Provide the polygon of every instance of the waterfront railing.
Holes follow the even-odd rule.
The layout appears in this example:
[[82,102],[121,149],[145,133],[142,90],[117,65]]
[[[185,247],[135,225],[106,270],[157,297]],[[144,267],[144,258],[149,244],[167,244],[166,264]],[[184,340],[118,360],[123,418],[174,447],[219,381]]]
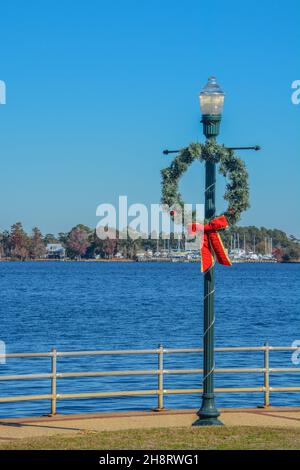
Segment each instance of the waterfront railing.
[[[71,399],[116,397],[157,396],[157,411],[164,410],[164,399],[166,395],[189,394],[202,394],[202,388],[165,388],[165,377],[171,375],[199,374],[199,384],[201,380],[202,368],[183,368],[169,369],[165,368],[165,355],[180,354],[203,353],[203,348],[165,348],[162,344],[157,349],[74,351],[63,352],[53,349],[49,352],[17,353],[0,354],[0,359],[21,358],[51,358],[51,370],[47,373],[37,373],[17,375],[0,375],[0,381],[12,381],[42,379],[49,380],[51,384],[51,392],[46,394],[6,396],[0,396],[0,403],[41,400],[49,400],[51,404],[50,415],[56,415],[57,401]],[[234,353],[257,352],[263,354],[263,367],[250,368],[246,367],[215,368],[215,374],[238,374],[242,373],[261,374],[263,380],[261,386],[249,387],[215,387],[215,393],[246,393],[259,392],[263,394],[265,407],[270,406],[270,394],[276,392],[300,392],[300,386],[272,386],[269,381],[272,374],[300,373],[300,367],[270,367],[270,352],[287,351],[296,351],[300,349],[292,346],[271,346],[267,343],[262,346],[252,347],[225,347],[215,348],[215,353]],[[60,358],[66,357],[73,358],[84,356],[129,356],[154,355],[157,359],[157,368],[141,370],[126,370],[63,372],[58,372],[57,367]],[[157,376],[157,385],[155,389],[122,390],[76,393],[58,393],[58,382],[66,378],[137,376],[151,376]]]

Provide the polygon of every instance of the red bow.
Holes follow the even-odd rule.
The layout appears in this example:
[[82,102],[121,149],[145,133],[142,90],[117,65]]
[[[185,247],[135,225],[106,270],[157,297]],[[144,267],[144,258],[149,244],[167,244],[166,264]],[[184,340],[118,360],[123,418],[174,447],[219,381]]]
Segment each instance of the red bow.
[[214,253],[218,262],[223,265],[230,266],[232,264],[228,256],[227,250],[225,249],[218,231],[224,229],[228,227],[228,222],[225,216],[223,215],[210,221],[210,223],[204,225],[199,223],[193,223],[188,225],[188,231],[190,235],[194,234],[198,231],[204,231],[203,242],[201,249],[201,271],[206,272],[215,262],[213,254]]

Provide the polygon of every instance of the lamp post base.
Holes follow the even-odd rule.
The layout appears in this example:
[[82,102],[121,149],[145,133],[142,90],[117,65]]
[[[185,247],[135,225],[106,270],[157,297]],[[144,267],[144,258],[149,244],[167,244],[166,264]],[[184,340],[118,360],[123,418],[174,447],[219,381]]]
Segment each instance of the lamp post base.
[[209,394],[207,395],[203,395],[202,407],[197,414],[199,418],[191,425],[195,426],[222,426],[223,424],[218,418],[220,414],[215,405],[214,396]]
[[194,426],[223,426],[223,424],[219,419],[215,418],[209,418],[203,419],[205,418],[199,418],[191,425]]

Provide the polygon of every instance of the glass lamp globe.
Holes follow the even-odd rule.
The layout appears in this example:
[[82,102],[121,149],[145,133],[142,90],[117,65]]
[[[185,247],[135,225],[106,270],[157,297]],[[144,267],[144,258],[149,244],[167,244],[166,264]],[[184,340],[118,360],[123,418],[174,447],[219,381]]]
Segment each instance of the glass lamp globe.
[[217,116],[222,114],[223,107],[224,103],[224,98],[225,94],[224,93],[218,84],[215,77],[210,77],[207,83],[199,94],[200,104],[202,115],[213,115]]

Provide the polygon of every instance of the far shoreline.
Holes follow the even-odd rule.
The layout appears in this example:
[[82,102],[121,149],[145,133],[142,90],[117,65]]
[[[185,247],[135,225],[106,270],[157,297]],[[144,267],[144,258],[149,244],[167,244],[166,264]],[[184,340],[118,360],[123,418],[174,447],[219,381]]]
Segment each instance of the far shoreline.
[[[53,259],[27,259],[23,260],[13,259],[0,259],[0,263],[11,262],[47,262],[51,263],[56,262],[71,262],[76,263],[80,262],[89,263],[111,263],[109,262],[118,263],[140,263],[144,264],[161,262],[166,263],[175,263],[170,259],[164,259],[166,258],[140,260],[112,258],[112,259]],[[273,260],[231,260],[233,264],[295,264],[299,264],[300,260],[281,261]],[[199,263],[199,260],[176,260],[176,263],[193,263],[191,264]]]

